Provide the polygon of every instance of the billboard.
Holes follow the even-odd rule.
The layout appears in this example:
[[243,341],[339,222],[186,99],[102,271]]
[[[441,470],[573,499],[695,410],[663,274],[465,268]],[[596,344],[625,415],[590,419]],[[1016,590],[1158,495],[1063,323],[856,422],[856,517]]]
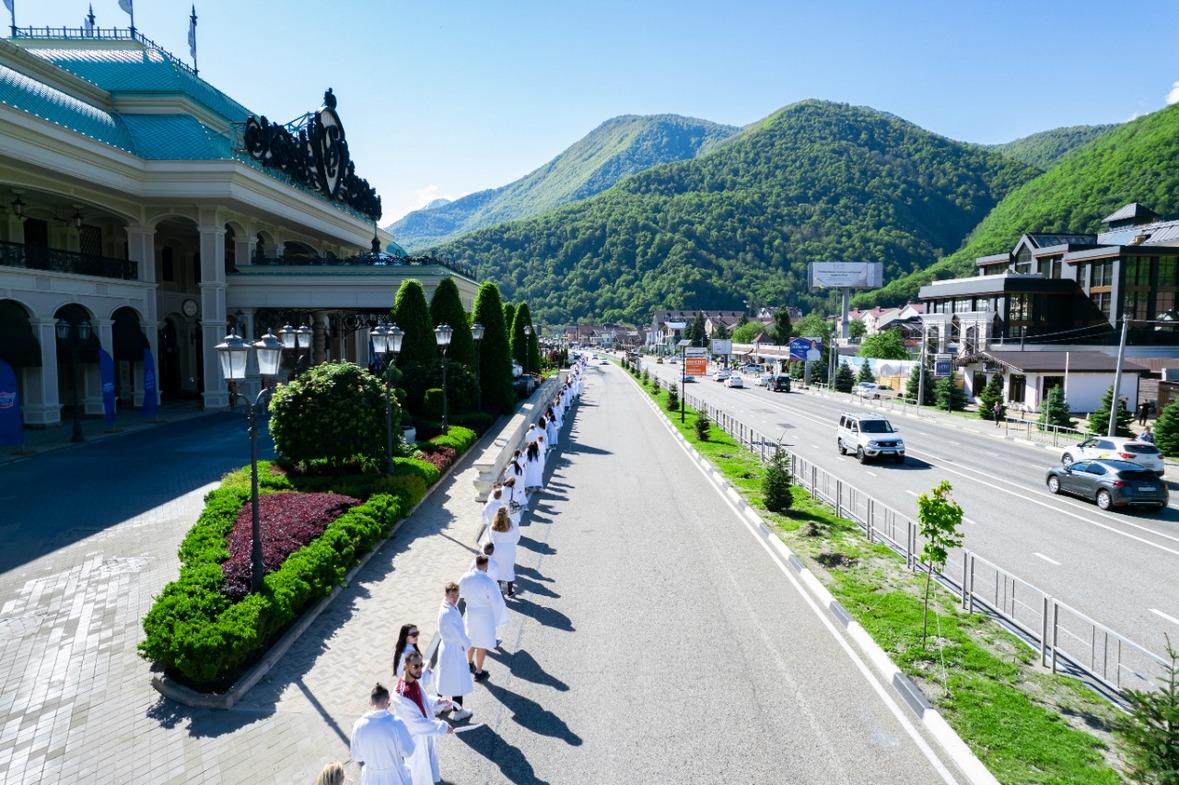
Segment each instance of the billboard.
[[714,355],[732,355],[732,341],[725,339],[713,339],[711,342],[711,350]]
[[684,373],[691,376],[702,377],[707,376],[707,357],[694,357],[690,356],[685,358],[684,365]]
[[790,360],[805,361],[809,360],[814,361],[821,359],[822,347],[822,339],[811,337],[797,337],[791,339],[789,347]]
[[935,356],[935,377],[946,377],[951,376],[953,372],[952,359],[952,355],[948,354],[939,354]]
[[810,286],[825,288],[852,288],[861,289],[878,288],[883,285],[883,264],[866,262],[813,262],[808,264]]

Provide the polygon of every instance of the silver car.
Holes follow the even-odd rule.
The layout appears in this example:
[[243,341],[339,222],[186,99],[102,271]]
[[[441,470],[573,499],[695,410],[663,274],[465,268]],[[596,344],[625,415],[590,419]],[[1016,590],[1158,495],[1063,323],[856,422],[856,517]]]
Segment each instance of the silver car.
[[1121,460],[1104,460],[1097,459],[1076,461],[1068,465],[1054,466],[1047,471],[1046,484],[1051,493],[1066,493],[1092,500],[1104,511],[1114,507],[1143,506],[1158,510],[1165,509],[1169,500],[1169,491],[1165,482],[1155,473],[1138,464]]

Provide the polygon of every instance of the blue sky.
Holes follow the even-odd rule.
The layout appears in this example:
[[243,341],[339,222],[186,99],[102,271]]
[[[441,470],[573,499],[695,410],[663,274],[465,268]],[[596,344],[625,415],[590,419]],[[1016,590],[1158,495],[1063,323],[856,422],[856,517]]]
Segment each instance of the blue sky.
[[[385,211],[382,226],[437,197],[453,198],[509,183],[550,160],[602,122],[617,115],[674,113],[741,127],[796,101],[815,98],[874,107],[956,140],[995,144],[1059,126],[1121,122],[1179,99],[1179,58],[1170,37],[1179,26],[1179,4],[1126,0],[1116,3],[1081,0],[953,0],[939,3],[904,0],[827,0],[823,3],[679,0],[596,0],[590,3],[520,0],[197,0],[200,75],[260,115],[285,122],[319,106],[325,88],[333,87],[357,169],[381,194]],[[114,0],[14,0],[18,26],[79,26],[92,3],[99,27],[128,27],[129,19]],[[188,61],[187,22],[192,0],[134,0],[137,30],[174,54]]]

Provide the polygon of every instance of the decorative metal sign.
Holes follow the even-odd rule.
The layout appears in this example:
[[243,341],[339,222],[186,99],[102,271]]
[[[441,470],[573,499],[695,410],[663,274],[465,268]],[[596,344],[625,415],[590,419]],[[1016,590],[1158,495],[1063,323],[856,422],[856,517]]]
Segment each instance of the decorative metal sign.
[[250,116],[245,124],[244,141],[246,152],[265,167],[277,169],[298,183],[333,201],[342,202],[375,221],[381,216],[381,199],[367,181],[356,176],[354,164],[350,158],[343,126],[335,109],[337,100],[329,87],[324,96],[324,105],[318,110],[302,118],[305,122],[301,128],[294,124],[290,127],[271,122],[263,115],[260,119]]

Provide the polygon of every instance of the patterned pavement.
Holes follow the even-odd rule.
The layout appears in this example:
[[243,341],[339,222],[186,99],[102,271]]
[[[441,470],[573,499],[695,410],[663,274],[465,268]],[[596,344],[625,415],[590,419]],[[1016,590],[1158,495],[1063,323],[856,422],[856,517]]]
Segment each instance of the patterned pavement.
[[133,429],[70,447],[58,432],[40,436],[33,455],[0,455],[0,579],[0,782],[175,783],[310,782],[327,761],[348,759],[347,738],[355,718],[367,709],[367,693],[376,679],[389,681],[391,648],[401,622],[413,621],[432,637],[443,583],[460,575],[471,560],[481,505],[474,502],[472,452],[367,564],[270,673],[230,711],[190,709],[165,700],[150,686],[148,663],[136,655],[142,619],[157,592],[178,573],[177,545],[201,510],[202,499],[221,474],[249,460],[243,412],[198,416],[191,411],[174,422]]

